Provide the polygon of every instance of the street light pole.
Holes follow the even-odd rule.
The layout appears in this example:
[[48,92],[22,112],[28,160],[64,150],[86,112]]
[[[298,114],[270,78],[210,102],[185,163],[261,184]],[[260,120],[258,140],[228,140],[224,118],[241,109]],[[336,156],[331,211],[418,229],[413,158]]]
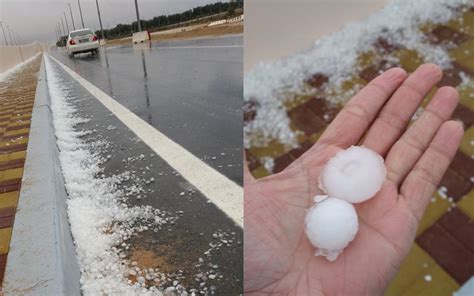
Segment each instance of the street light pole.
[[11,33],[9,26],[10,25],[6,25],[7,29],[7,31],[9,34],[10,40],[10,44],[14,45],[14,44]]
[[137,19],[138,28],[138,32],[142,31],[141,26],[140,18],[139,16],[139,12],[137,0],[135,0],[136,15]]
[[102,39],[105,39],[103,29],[101,18],[100,10],[98,2],[98,0],[96,0],[96,3],[98,15],[101,32],[101,35]]
[[81,6],[80,4],[80,0],[78,0],[78,5],[81,18],[82,27],[83,29],[85,28],[83,19]]
[[19,45],[18,38],[18,37],[15,31],[12,31],[12,34],[14,39],[17,46]]
[[76,30],[73,16],[71,6],[69,2],[68,4],[71,17],[72,24],[73,26],[73,30]]
[[16,41],[16,44],[20,54],[22,60],[24,63],[24,57],[22,52],[21,47],[18,43],[18,36],[16,32],[13,32],[13,35]]
[[61,17],[60,19],[61,23],[64,34],[63,36],[67,35],[65,34],[66,30],[65,31],[64,23]]
[[0,25],[2,29],[3,34],[5,42],[7,46],[9,45],[6,37],[3,25],[3,22],[0,21]]
[[63,12],[63,13],[66,25],[67,31],[68,34],[70,32],[68,24],[66,15],[64,11]]
[[16,38],[15,37],[15,33],[12,29],[11,31],[12,37],[15,45],[18,46],[19,45]]

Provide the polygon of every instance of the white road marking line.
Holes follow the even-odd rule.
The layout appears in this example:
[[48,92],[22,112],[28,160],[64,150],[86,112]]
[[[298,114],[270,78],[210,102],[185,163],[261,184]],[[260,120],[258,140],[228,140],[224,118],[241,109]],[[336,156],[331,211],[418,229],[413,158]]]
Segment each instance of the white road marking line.
[[[229,45],[227,46],[168,46],[154,46],[149,49],[201,49],[220,48],[243,48],[243,45]],[[121,47],[125,47],[123,46],[112,46],[114,47],[109,47],[106,49],[113,49]]]
[[155,47],[150,48],[152,49],[157,49],[155,48],[162,49],[200,49],[219,48],[243,48],[243,45],[231,45],[227,46],[175,46],[169,47],[165,46],[159,47],[161,46]]
[[243,228],[243,188],[205,163],[181,146],[153,127],[105,93],[62,63],[50,55],[48,55],[70,75],[87,90],[145,143],[190,183],[195,186],[198,190],[239,225]]

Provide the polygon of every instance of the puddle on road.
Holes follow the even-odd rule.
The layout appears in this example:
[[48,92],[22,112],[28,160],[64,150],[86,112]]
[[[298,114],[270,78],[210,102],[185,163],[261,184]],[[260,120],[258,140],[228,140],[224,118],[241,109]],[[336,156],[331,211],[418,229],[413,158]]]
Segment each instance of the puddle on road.
[[[229,284],[230,276],[223,277],[226,272],[219,255],[214,258],[213,254],[221,251],[228,252],[225,248],[241,248],[241,242],[236,240],[235,233],[220,231],[192,238],[184,239],[178,238],[168,232],[160,234],[151,234],[146,231],[130,239],[127,243],[130,247],[125,253],[128,259],[124,261],[129,267],[128,279],[130,284],[139,283],[149,287],[154,286],[166,292],[185,292],[200,294],[213,294]],[[158,236],[160,240],[159,244],[156,240]]]

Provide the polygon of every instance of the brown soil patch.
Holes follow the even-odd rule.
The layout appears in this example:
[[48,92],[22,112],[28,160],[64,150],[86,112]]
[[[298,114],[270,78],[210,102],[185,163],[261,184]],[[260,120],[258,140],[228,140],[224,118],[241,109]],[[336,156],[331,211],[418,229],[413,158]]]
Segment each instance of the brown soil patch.
[[[204,26],[200,27],[196,27],[180,32],[164,33],[156,34],[151,36],[153,41],[174,40],[179,40],[195,38],[202,37],[215,37],[225,35],[235,34],[239,34],[243,33],[243,22],[239,22],[237,23],[226,24],[210,27]],[[127,44],[131,43],[132,38],[130,36],[129,38],[110,40],[107,41],[107,45],[112,45]]]
[[130,256],[130,261],[136,261],[138,267],[142,269],[155,268],[159,268],[163,272],[168,273],[176,271],[176,267],[170,262],[167,259],[169,255],[169,252],[173,252],[171,248],[167,246],[163,246],[159,248],[164,252],[160,252],[160,254],[156,254],[154,251],[142,249],[133,250]]

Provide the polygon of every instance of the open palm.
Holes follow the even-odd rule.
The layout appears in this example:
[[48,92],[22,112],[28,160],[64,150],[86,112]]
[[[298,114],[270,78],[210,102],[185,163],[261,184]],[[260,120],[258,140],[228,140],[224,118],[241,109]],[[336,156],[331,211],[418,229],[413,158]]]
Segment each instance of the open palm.
[[[419,118],[407,130],[407,125],[424,97],[441,78],[442,72],[435,64],[424,64],[408,77],[405,71],[399,68],[390,69],[372,81],[347,103],[314,146],[281,173],[259,180],[254,180],[249,172],[245,171],[244,287],[246,295],[254,294],[331,295],[381,295],[411,247],[419,221],[427,204],[455,154],[463,134],[462,124],[454,121],[448,121],[458,102],[458,95],[455,89],[448,87],[438,89],[432,100]],[[355,205],[359,220],[359,233],[334,263],[323,257],[314,257],[314,249],[304,233],[304,220],[307,209],[313,205],[313,196],[322,193],[318,187],[318,180],[322,169],[328,160],[340,150],[359,143],[377,152],[384,157],[387,170],[387,179],[379,193],[369,201]]]

